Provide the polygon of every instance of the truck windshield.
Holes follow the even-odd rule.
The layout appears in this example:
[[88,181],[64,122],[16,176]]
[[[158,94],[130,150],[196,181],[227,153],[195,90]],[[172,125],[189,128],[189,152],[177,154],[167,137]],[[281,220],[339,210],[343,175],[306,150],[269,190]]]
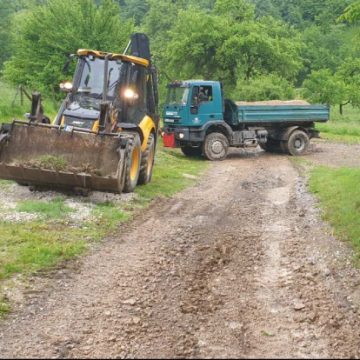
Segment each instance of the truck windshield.
[[[73,101],[78,103],[81,107],[89,109],[100,109],[100,102],[103,96],[103,88],[105,59],[88,56],[80,59],[83,63],[79,85],[74,94]],[[118,60],[110,60],[108,66],[108,91],[107,95],[109,100],[114,99],[116,85],[119,78],[120,69],[122,65],[122,62]]]
[[186,105],[187,103],[189,92],[189,88],[187,87],[169,87],[167,98],[167,104],[172,105]]

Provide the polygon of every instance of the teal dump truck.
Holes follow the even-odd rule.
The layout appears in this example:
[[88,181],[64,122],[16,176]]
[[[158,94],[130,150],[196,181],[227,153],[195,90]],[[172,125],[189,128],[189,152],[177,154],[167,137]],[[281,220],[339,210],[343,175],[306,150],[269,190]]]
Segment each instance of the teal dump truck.
[[179,147],[186,156],[198,156],[203,155],[210,160],[222,160],[226,158],[229,147],[255,147],[259,145],[262,149],[271,152],[283,152],[292,155],[302,155],[307,151],[311,138],[320,137],[314,126],[314,122],[326,122],[329,118],[329,107],[325,105],[310,105],[304,102],[270,102],[270,104],[248,103],[237,103],[224,97],[222,85],[219,81],[187,80],[189,81],[177,81],[168,85],[168,94],[163,114],[163,138],[165,147]]

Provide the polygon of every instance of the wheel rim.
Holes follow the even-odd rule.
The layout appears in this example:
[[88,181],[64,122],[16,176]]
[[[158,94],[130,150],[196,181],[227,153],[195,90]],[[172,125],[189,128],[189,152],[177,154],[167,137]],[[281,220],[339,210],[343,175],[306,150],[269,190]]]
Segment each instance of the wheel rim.
[[138,173],[139,165],[139,158],[140,153],[138,147],[135,147],[132,153],[132,160],[130,174],[131,181],[134,181],[136,178]]
[[215,140],[210,144],[211,148],[211,150],[214,154],[218,155],[222,153],[224,151],[224,147],[221,141],[217,140]]
[[296,139],[295,137],[294,144],[294,148],[298,151],[302,151],[305,145],[305,143],[302,138],[298,137]]

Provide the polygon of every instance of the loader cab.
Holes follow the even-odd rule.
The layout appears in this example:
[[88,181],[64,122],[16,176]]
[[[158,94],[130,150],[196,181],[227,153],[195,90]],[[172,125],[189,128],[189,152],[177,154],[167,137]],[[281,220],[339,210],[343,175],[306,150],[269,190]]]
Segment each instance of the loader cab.
[[[100,106],[101,102],[104,98],[104,92],[106,92],[106,99],[111,102],[115,97],[115,89],[123,65],[121,61],[116,59],[108,61],[107,70],[105,67],[105,61],[104,57],[96,56],[96,54],[90,53],[78,56],[78,61],[73,81],[72,90],[68,97],[61,121],[62,125],[88,129],[89,130],[96,130],[96,126],[100,111]],[[107,84],[103,83],[106,75],[107,79]]]
[[199,127],[210,121],[218,121],[222,120],[223,116],[222,90],[219,82],[212,81],[192,80],[181,82],[174,82],[168,85],[168,92],[166,104],[164,110],[164,121],[165,125],[171,125]]
[[78,61],[74,77],[72,89],[68,96],[63,109],[59,117],[58,124],[84,128],[96,131],[100,114],[101,103],[105,101],[111,104],[112,114],[112,121],[123,124],[139,124],[146,114],[152,115],[156,113],[157,101],[155,92],[154,77],[149,66],[149,62],[145,59],[122,55],[105,53],[91,50],[78,50]]

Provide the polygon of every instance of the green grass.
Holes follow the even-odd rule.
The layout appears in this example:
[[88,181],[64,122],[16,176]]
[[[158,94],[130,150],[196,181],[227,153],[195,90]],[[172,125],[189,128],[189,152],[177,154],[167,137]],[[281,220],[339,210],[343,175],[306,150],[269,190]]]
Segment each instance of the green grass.
[[[21,201],[17,203],[16,211],[31,213],[40,215],[38,220],[18,223],[0,221],[0,287],[3,280],[8,279],[18,273],[26,275],[36,271],[51,268],[62,262],[73,258],[83,253],[92,244],[101,240],[112,232],[116,233],[119,225],[133,216],[134,212],[146,206],[155,198],[161,196],[169,197],[175,193],[194,183],[195,179],[205,168],[207,163],[203,160],[187,158],[181,154],[179,150],[164,149],[160,140],[156,158],[152,182],[144,186],[138,186],[135,191],[136,195],[134,200],[121,204],[109,202],[95,205],[92,211],[92,220],[75,224],[69,220],[69,216],[74,210],[65,204],[64,199],[60,197],[49,202],[31,200]],[[15,117],[21,118],[23,114],[30,111],[30,102],[26,99],[24,106],[20,106],[20,98],[12,105],[15,94],[14,88],[0,81],[0,123],[8,121]],[[61,160],[50,157],[42,158],[40,166],[61,169],[66,165]],[[8,311],[10,307],[0,290],[0,317]],[[50,115],[56,114],[56,109],[50,101],[45,101],[45,110],[50,107]],[[4,189],[11,186],[12,182],[0,180],[0,187]]]
[[10,311],[10,305],[6,298],[5,297],[0,295],[0,319]]
[[324,211],[323,215],[325,220],[331,224],[334,230],[335,235],[343,240],[350,241],[355,247],[360,259],[360,168],[343,168],[335,169],[324,167],[315,167],[310,174],[309,186],[311,191],[314,192],[319,199],[321,207]]
[[331,110],[330,121],[326,123],[322,123],[316,124],[316,128],[320,130],[322,138],[331,140],[355,144],[356,143],[360,143],[360,109],[349,105],[344,107],[344,111],[343,115],[340,115],[337,107],[333,107]]
[[38,166],[41,168],[58,171],[61,171],[67,168],[67,161],[61,156],[45,155],[34,160],[33,165]]
[[86,246],[85,231],[83,234],[80,228],[66,228],[66,225],[59,222],[52,224],[41,221],[35,221],[18,224],[7,222],[0,223],[1,234],[0,241],[0,279],[5,279],[15,273],[27,273],[53,266],[61,260],[69,259],[82,252]]
[[28,200],[17,203],[16,211],[38,214],[42,216],[47,219],[59,219],[74,211],[74,210],[65,204],[63,198],[58,198],[49,202],[41,201]]
[[[24,114],[30,112],[31,107],[31,103],[24,95],[24,100],[23,105],[21,105],[20,98],[20,94],[16,95],[17,92],[16,87],[7,83],[0,79],[0,123],[6,122],[10,122],[13,118],[24,119]],[[52,118],[56,113],[58,104],[50,99],[44,96],[43,99],[43,105],[45,110],[45,114]],[[27,89],[28,92],[31,96],[31,90]]]
[[0,188],[7,188],[11,186],[13,182],[12,181],[4,180],[0,179]]
[[135,191],[140,197],[140,201],[148,201],[158,196],[163,196],[168,197],[181,190],[193,182],[192,176],[197,176],[205,169],[206,165],[205,159],[197,158],[188,158],[181,154],[179,150],[162,149],[157,152],[157,156],[155,162],[153,177],[151,183],[145,186],[138,186]]
[[[92,211],[93,220],[76,224],[70,224],[66,216],[71,213],[72,209],[68,207],[60,197],[50,202],[29,200],[19,202],[16,209],[17,210],[41,215],[39,220],[19,223],[15,223],[0,221],[0,286],[2,280],[8,279],[16,273],[29,274],[35,271],[51,268],[62,262],[73,258],[83,253],[92,244],[101,240],[106,236],[112,233],[116,234],[120,224],[132,217],[135,211],[148,205],[152,199],[161,196],[168,197],[194,183],[195,179],[207,166],[207,162],[203,160],[186,158],[177,150],[164,149],[159,143],[154,169],[152,182],[144,186],[138,186],[135,192],[137,196],[129,203],[120,204],[108,202],[95,205]],[[0,317],[10,309],[9,304],[2,297],[0,289]]]

